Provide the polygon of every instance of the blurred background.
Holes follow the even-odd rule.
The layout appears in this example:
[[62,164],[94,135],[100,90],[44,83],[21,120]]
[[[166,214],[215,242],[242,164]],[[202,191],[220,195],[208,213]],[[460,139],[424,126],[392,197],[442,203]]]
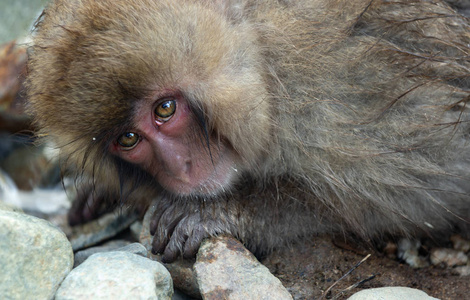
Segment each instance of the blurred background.
[[46,0],[0,0],[0,45],[15,39],[22,43],[28,35],[32,25],[39,15],[42,9],[47,2]]
[[64,210],[70,205],[63,191],[56,153],[53,146],[38,142],[34,135],[34,129],[25,111],[26,106],[24,89],[23,84],[26,71],[27,49],[30,42],[31,29],[47,2],[46,0],[0,0],[0,202],[20,207],[31,214],[39,216]]

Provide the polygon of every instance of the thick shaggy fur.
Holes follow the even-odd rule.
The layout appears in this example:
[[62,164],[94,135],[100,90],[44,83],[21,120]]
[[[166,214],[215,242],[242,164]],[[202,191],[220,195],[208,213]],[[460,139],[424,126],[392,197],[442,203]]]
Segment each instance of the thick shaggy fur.
[[177,86],[202,113],[204,128],[228,141],[244,161],[238,184],[225,188],[225,193],[184,198],[161,194],[161,211],[154,217],[155,247],[173,257],[182,252],[190,256],[204,236],[230,232],[254,251],[264,252],[278,245],[317,233],[351,233],[366,240],[392,235],[431,235],[454,230],[457,223],[465,227],[470,217],[470,183],[469,111],[467,105],[470,95],[470,21],[442,1],[317,0],[283,1],[262,0],[202,1],[179,0],[73,1],[56,0],[46,10],[38,25],[31,51],[29,86],[31,109],[43,133],[54,138],[67,162],[76,166],[79,173],[93,174],[99,184],[115,189],[141,181],[141,177],[126,176],[132,167],[107,154],[108,146],[129,122],[136,103],[155,88]]

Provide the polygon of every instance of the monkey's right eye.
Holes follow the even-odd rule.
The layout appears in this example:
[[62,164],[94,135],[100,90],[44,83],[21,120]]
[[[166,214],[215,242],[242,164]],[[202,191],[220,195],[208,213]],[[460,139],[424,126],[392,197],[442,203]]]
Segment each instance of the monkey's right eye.
[[126,132],[119,137],[117,141],[120,146],[125,150],[130,150],[134,148],[138,143],[140,139],[139,135],[135,133],[130,132]]

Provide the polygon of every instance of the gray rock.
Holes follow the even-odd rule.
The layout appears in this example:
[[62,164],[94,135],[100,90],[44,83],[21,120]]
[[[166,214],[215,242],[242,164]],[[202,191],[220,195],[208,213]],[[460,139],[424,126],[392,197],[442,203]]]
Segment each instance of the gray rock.
[[169,273],[164,266],[157,262],[128,252],[115,251],[115,252],[98,253],[91,256],[83,263],[72,271],[66,278],[61,285],[56,294],[56,300],[69,299],[67,300],[78,299],[162,299],[171,299],[173,292],[173,284]]
[[122,251],[131,253],[145,257],[147,257],[147,250],[142,244],[138,243],[134,243],[127,245],[116,250],[118,251]]
[[106,214],[99,218],[86,223],[72,227],[73,233],[70,239],[74,251],[84,249],[97,244],[114,236],[126,229],[138,219],[137,214],[133,212],[129,212],[124,209],[118,208],[116,211]]
[[420,290],[415,289],[406,287],[383,287],[381,288],[375,288],[363,290],[355,294],[348,298],[348,300],[401,300],[405,299],[410,300],[439,300],[435,298],[428,295],[424,292]]
[[[74,256],[74,268],[78,266],[82,263],[89,257],[94,254],[98,253],[115,251],[128,245],[129,245],[130,242],[123,240],[112,240],[100,246],[91,247],[80,251],[76,252]],[[132,251],[127,251],[130,252]]]
[[271,274],[267,268],[257,261],[255,257],[238,241],[235,238],[222,236],[204,241],[199,250],[194,267],[200,291],[204,299],[253,299],[255,294],[257,299],[292,299],[292,297],[277,278]]
[[116,251],[120,251],[127,252],[142,256],[147,258],[147,250],[142,244],[138,243],[132,243],[132,245],[129,241],[123,240],[114,240],[104,244],[101,246],[92,247],[75,253],[75,259],[74,268],[82,263],[89,257],[94,254],[98,253]]
[[0,210],[0,294],[3,299],[48,299],[52,298],[63,279],[70,271],[73,265],[73,254],[71,246],[64,233],[47,221],[31,216],[20,213]]

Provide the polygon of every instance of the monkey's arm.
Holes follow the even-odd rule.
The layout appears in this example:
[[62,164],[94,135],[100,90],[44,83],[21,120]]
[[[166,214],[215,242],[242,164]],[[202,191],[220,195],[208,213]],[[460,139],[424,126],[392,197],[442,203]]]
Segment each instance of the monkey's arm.
[[150,225],[151,234],[154,236],[152,248],[154,253],[163,253],[163,261],[168,262],[174,261],[180,254],[187,258],[194,257],[198,250],[200,244],[204,238],[221,234],[228,234],[242,241],[248,249],[256,255],[263,255],[270,252],[274,247],[297,240],[301,237],[316,233],[326,232],[332,226],[330,222],[312,222],[311,219],[326,218],[329,210],[322,205],[313,205],[308,199],[309,193],[302,189],[299,182],[288,179],[282,179],[278,181],[266,183],[265,181],[261,187],[252,182],[243,184],[240,188],[227,195],[211,199],[189,199],[185,198],[173,199],[169,196],[161,196],[154,202],[156,206]]

